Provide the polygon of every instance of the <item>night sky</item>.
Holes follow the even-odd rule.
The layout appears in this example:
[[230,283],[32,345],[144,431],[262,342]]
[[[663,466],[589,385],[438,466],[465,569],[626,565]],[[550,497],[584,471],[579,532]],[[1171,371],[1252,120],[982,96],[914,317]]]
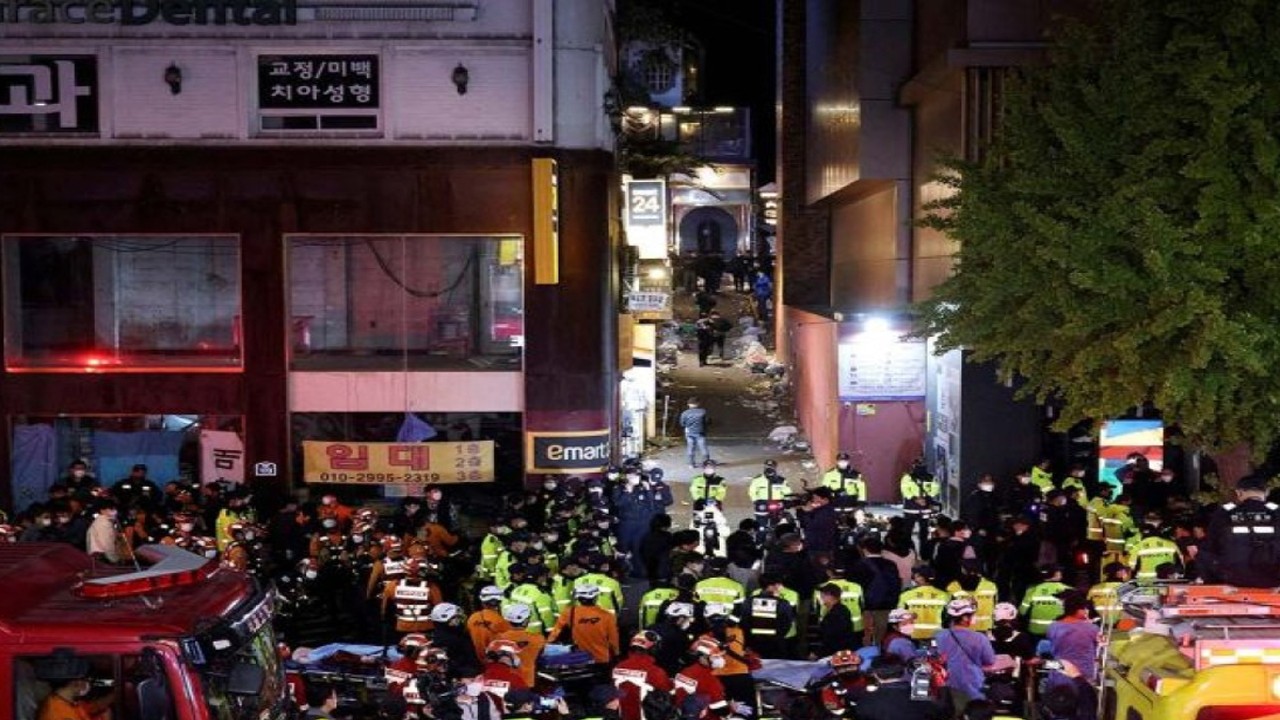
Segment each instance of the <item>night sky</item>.
[[679,4],[684,23],[703,45],[705,52],[702,95],[696,104],[703,106],[729,105],[750,107],[752,112],[753,148],[759,170],[758,184],[762,185],[772,180],[774,173],[776,67],[775,63],[776,7],[774,0],[687,0]]

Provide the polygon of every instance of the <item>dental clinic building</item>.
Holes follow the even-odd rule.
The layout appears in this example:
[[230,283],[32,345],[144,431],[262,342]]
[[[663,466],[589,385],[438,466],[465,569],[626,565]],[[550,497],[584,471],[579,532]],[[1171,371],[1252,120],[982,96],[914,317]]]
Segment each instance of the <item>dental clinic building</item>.
[[[607,463],[587,458],[609,443],[617,363],[614,252],[610,217],[613,135],[603,109],[613,52],[607,0],[473,0],[388,2],[279,0],[159,0],[15,2],[0,2],[0,307],[5,357],[0,374],[0,463],[12,469],[13,483],[0,485],[0,507],[26,507],[74,457],[87,457],[107,484],[125,464],[142,458],[155,480],[241,478],[281,493],[301,480],[303,441],[386,442],[405,437],[453,443],[492,442],[494,475],[512,483],[541,472],[578,472]],[[360,482],[377,486],[377,460]],[[556,459],[538,448],[562,447]]]

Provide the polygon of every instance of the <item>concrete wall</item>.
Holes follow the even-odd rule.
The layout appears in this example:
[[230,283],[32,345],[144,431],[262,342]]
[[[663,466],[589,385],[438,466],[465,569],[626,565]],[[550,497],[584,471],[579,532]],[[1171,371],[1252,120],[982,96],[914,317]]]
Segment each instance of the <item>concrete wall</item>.
[[896,309],[905,296],[906,285],[900,281],[900,267],[908,264],[908,258],[901,256],[902,236],[909,233],[897,183],[882,182],[869,189],[868,193],[832,208],[831,235],[832,269],[831,305],[845,312]]
[[838,325],[830,318],[786,306],[781,314],[786,331],[787,342],[792,351],[789,357],[788,368],[794,393],[794,406],[801,430],[810,441],[815,459],[824,470],[832,465],[840,449],[838,429],[836,343]]

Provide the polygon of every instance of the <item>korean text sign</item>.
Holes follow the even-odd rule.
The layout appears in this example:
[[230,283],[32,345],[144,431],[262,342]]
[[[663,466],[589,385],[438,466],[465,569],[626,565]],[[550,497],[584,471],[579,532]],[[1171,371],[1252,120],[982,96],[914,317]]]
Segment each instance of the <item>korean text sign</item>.
[[264,109],[294,109],[377,108],[379,104],[379,58],[375,55],[287,55],[283,56],[259,56],[258,62],[259,106]]
[[309,483],[388,484],[493,482],[494,478],[494,442],[487,441],[416,443],[338,442],[304,441],[304,480]]

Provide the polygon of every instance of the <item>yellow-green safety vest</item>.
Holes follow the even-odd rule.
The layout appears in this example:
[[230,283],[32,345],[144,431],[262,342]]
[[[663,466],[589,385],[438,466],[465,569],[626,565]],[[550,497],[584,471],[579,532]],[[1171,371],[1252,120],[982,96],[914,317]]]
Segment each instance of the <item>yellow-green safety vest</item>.
[[977,608],[972,622],[971,629],[981,632],[986,632],[994,626],[993,614],[998,594],[998,589],[994,582],[983,577],[972,592],[964,590],[958,582],[951,582],[946,589],[951,593],[951,599],[972,599],[975,603]]
[[941,628],[944,611],[950,597],[947,592],[929,585],[925,585],[906,590],[900,594],[898,607],[914,613],[916,617],[912,639],[919,640],[931,639]]
[[1028,619],[1028,631],[1032,634],[1044,637],[1050,624],[1062,616],[1064,610],[1063,601],[1056,596],[1071,587],[1055,580],[1033,586],[1027,590],[1020,607],[1020,613]]

